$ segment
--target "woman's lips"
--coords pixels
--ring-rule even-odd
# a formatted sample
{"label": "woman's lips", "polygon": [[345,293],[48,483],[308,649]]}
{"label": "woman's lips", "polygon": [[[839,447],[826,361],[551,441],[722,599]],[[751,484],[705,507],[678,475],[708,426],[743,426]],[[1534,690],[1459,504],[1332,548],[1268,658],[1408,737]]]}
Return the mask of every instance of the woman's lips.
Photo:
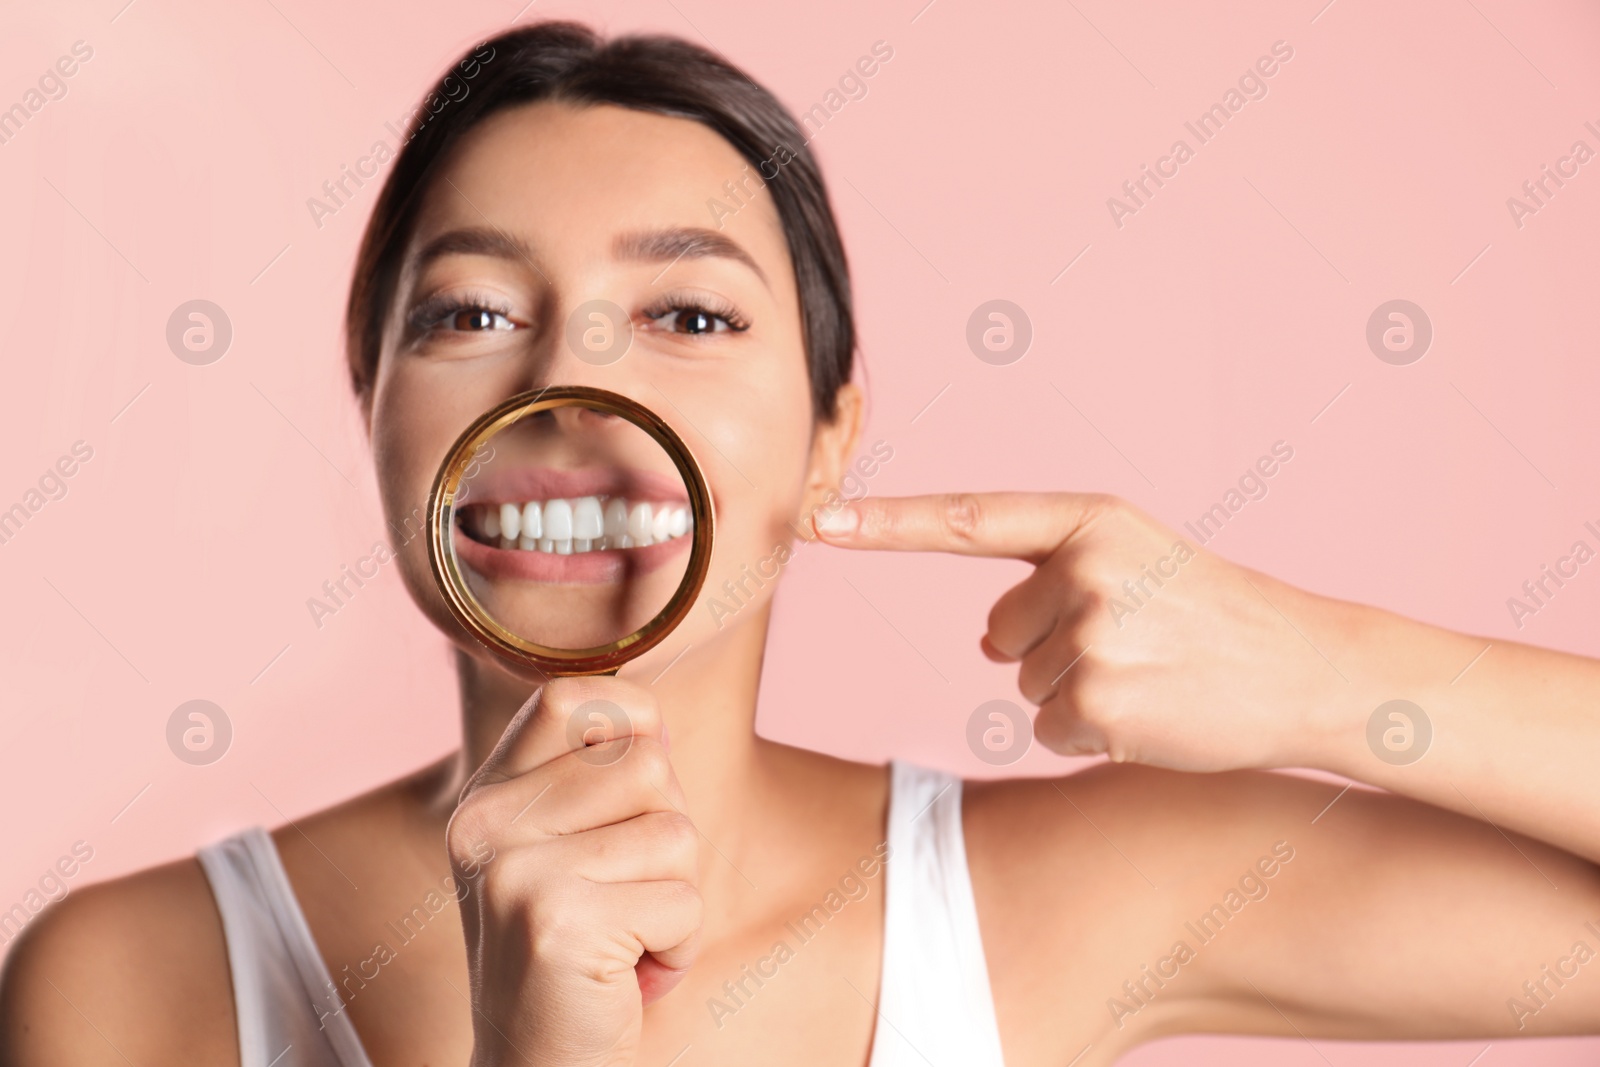
{"label": "woman's lips", "polygon": [[491,457],[488,468],[464,483],[458,495],[458,502],[494,503],[594,496],[687,503],[688,496],[680,477],[641,469],[606,465],[575,469],[525,466],[495,465]]}
{"label": "woman's lips", "polygon": [[499,548],[474,540],[457,524],[452,531],[453,543],[458,558],[475,572],[492,581],[506,579],[558,584],[608,584],[641,577],[653,572],[688,549],[693,537],[683,536],[644,547],[591,551],[567,555],[546,552]]}

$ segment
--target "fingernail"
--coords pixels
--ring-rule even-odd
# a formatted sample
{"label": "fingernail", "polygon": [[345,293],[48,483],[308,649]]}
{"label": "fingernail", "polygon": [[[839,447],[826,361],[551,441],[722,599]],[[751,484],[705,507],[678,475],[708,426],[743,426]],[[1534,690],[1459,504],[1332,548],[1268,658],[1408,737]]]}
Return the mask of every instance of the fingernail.
{"label": "fingernail", "polygon": [[816,521],[818,532],[834,535],[847,535],[855,531],[859,523],[859,515],[854,507],[844,506],[834,511],[819,513]]}

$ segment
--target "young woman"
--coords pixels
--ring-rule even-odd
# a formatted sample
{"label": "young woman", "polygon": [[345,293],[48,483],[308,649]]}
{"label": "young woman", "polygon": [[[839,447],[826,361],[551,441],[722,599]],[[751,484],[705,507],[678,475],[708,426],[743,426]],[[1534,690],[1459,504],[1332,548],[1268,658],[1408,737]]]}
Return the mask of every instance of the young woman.
{"label": "young woman", "polygon": [[[1013,556],[1036,568],[991,611],[983,651],[1017,666],[1041,742],[1061,753],[1108,753],[1112,760],[1067,778],[964,784],[932,770],[854,764],[760,740],[752,729],[772,584],[732,617],[701,612],[619,678],[555,679],[537,689],[459,631],[433,584],[420,538],[397,549],[412,596],[458,647],[463,747],[437,766],[271,833],[247,832],[182,861],[77,892],[32,926],[11,956],[0,1002],[0,1059],[6,1064],[677,1064],[1105,1064],[1141,1040],[1192,1030],[1327,1038],[1496,1038],[1600,1031],[1600,721],[1600,666],[1574,656],[1466,637],[1301,591],[1201,552],[1119,500],[1072,494],[970,494],[819,508],[853,462],[861,420],[845,259],[820,176],[793,121],[767,92],[711,54],[672,38],[601,40],[580,26],[544,23],[480,45],[470,94],[423,121],[393,165],[365,236],[349,301],[349,360],[390,519],[412,515],[454,436],[479,413],[521,390],[553,383],[604,386],[661,412],[700,454],[718,510],[711,588],[804,529],[839,547]],[[572,310],[599,298],[626,309],[635,334],[625,359],[603,367],[578,357],[564,339]],[[1375,708],[1402,697],[1425,709],[1433,734],[1425,760],[1390,763],[1368,739]],[[569,717],[593,698],[625,709],[593,748],[569,739]],[[1153,567],[1168,577],[1132,621],[1110,605]],[[1340,789],[1268,768],[1319,767],[1388,790]],[[1379,732],[1419,728],[1415,714],[1379,721]],[[739,210],[708,216],[732,182]]]}

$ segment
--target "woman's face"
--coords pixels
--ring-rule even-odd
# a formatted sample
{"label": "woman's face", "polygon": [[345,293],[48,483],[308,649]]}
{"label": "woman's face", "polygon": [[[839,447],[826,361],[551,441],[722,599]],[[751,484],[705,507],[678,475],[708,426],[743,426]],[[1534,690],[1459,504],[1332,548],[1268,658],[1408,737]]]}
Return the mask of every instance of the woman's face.
{"label": "woman's face", "polygon": [[[706,640],[757,615],[799,522],[834,487],[854,441],[860,404],[848,388],[835,423],[814,428],[796,284],[782,227],[758,173],[722,138],[699,123],[615,107],[538,103],[500,112],[474,128],[442,162],[429,184],[405,258],[369,403],[370,428],[386,517],[395,531],[420,529],[433,479],[456,437],[481,413],[519,392],[551,385],[593,385],[636,399],[669,423],[696,454],[714,500],[718,535],[703,598],[656,657]],[[474,580],[526,616],[575,618],[571,648],[595,635],[583,626],[607,568],[487,553],[476,543],[462,556],[491,562]],[[598,452],[623,456],[631,448],[593,420],[573,419],[530,430],[527,440],[558,441],[537,466],[583,468]],[[427,614],[466,648],[480,651],[451,618],[430,572],[424,537],[414,535],[395,545],[408,588]],[[596,300],[621,308],[633,331],[625,356],[607,364],[568,339],[575,319],[580,336]],[[680,556],[652,577],[673,584],[683,569]],[[589,470],[544,475],[575,486]],[[541,551],[502,539],[499,552]],[[477,517],[470,533],[496,548]],[[671,591],[650,595],[658,607]]]}

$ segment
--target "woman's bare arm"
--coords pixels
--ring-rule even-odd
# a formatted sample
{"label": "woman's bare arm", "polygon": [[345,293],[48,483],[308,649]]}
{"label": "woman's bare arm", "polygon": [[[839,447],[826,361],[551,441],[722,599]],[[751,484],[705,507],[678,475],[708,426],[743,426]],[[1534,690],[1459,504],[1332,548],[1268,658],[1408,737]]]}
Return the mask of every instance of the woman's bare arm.
{"label": "woman's bare arm", "polygon": [[[1367,607],[1341,604],[1310,616],[1312,626],[1322,619],[1328,654],[1348,678],[1344,699],[1333,698],[1297,763],[1326,769],[1546,841],[1600,864],[1600,661],[1517,643],[1462,635]],[[1384,702],[1398,699],[1414,703],[1422,718],[1400,704],[1383,710]]]}
{"label": "woman's bare arm", "polygon": [[1019,663],[1019,689],[1041,708],[1034,727],[1038,741],[1063,754],[1107,753],[1115,761],[1192,771],[1310,767],[1331,771],[1535,837],[1600,863],[1600,663],[1583,657],[1461,635],[1372,608],[1309,593],[1196,548],[1142,512],[1114,498],[1073,494],[997,493],[861,501],[832,515],[821,536],[842,547],[948,552],[1017,558],[1035,565],[1031,574],[1001,597],[990,614],[984,648],[996,660]]}
{"label": "woman's bare arm", "polygon": [[1254,772],[1191,774],[1105,764],[1067,778],[973,784],[966,805],[968,852],[1008,1063],[1063,1063],[1090,1047],[1078,1067],[1104,1062],[1139,1042],[1183,1032],[1232,1032],[1318,1039],[1492,1039],[1600,1032],[1600,868],[1563,850],[1418,801],[1285,774]]}

